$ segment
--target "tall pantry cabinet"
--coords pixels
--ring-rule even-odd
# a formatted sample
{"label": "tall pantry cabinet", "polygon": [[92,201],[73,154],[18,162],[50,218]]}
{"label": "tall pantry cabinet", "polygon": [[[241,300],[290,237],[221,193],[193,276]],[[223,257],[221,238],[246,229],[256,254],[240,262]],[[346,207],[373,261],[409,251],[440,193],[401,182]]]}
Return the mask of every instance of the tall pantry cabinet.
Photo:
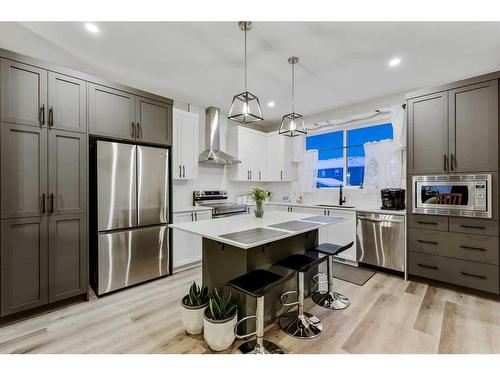
{"label": "tall pantry cabinet", "polygon": [[7,59],[0,59],[0,93],[1,97],[0,116],[0,245],[0,317],[87,292],[87,254],[86,233],[87,193],[86,82],[75,78]]}

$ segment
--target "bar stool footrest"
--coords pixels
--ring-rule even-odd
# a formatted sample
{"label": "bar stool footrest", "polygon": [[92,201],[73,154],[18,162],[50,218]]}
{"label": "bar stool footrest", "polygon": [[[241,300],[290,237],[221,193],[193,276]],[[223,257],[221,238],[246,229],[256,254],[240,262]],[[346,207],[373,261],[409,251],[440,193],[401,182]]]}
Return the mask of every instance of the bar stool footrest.
{"label": "bar stool footrest", "polygon": [[330,280],[326,280],[320,281],[319,278],[321,277],[325,277],[329,276],[325,273],[321,272],[312,277],[313,282],[319,285],[323,284],[327,284],[329,281]]}
{"label": "bar stool footrest", "polygon": [[236,338],[241,339],[245,339],[252,336],[256,335],[257,332],[256,331],[243,335],[239,335],[237,332],[238,326],[245,321],[252,319],[257,319],[257,316],[255,315],[251,315],[253,316],[248,316],[243,318],[237,322],[234,328],[234,333]]}
{"label": "bar stool footrest", "polygon": [[283,293],[280,297],[280,301],[281,305],[285,307],[294,306],[298,305],[299,302],[298,301],[290,302],[283,302],[284,297],[290,294],[294,294],[298,295],[298,291],[290,291]]}

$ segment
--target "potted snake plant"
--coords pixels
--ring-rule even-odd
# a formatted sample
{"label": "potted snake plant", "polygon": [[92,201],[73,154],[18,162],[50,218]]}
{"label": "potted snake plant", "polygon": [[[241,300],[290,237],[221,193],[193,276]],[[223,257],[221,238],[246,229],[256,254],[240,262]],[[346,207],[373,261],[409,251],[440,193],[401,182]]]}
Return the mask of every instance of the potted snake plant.
{"label": "potted snake plant", "polygon": [[181,301],[181,318],[185,329],[188,334],[201,334],[203,330],[203,313],[208,304],[209,298],[208,287],[200,287],[194,281],[189,290],[188,295],[184,296]]}
{"label": "potted snake plant", "polygon": [[237,322],[237,306],[231,302],[231,293],[225,296],[222,290],[215,288],[209,291],[209,303],[204,313],[204,338],[210,348],[215,351],[222,351],[227,349],[231,346],[235,339],[234,329]]}

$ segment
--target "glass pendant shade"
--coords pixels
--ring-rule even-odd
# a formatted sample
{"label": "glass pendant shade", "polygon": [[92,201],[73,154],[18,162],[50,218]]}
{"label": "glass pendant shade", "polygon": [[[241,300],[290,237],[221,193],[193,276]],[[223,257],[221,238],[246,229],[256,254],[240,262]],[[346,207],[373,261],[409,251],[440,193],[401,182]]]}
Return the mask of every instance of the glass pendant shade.
{"label": "glass pendant shade", "polygon": [[233,97],[232,103],[229,112],[228,119],[244,124],[249,123],[258,122],[263,120],[262,110],[258,97],[247,91],[247,39],[246,35],[247,31],[251,30],[252,24],[251,22],[240,21],[239,24],[240,29],[245,32],[245,53],[244,57],[245,65],[245,91]]}
{"label": "glass pendant shade", "polygon": [[294,112],[292,112],[283,116],[281,122],[279,130],[279,134],[280,134],[292,137],[307,134],[307,129],[302,115]]}
{"label": "glass pendant shade", "polygon": [[246,91],[233,97],[233,99],[228,118],[234,121],[245,124],[246,123],[258,122],[263,120],[262,112],[259,100],[256,96],[249,92]]}
{"label": "glass pendant shade", "polygon": [[292,65],[292,85],[291,96],[292,112],[284,115],[282,118],[279,130],[279,134],[292,137],[307,134],[307,129],[302,115],[295,112],[294,108],[295,88],[295,74],[294,70],[295,64],[297,64],[299,60],[298,57],[293,56],[288,59],[288,63]]}

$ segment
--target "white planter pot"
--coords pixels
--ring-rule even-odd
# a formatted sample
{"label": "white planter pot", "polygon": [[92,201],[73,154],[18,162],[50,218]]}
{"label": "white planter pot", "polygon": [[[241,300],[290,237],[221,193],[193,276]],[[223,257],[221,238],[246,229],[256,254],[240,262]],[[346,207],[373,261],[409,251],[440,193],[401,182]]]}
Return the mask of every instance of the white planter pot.
{"label": "white planter pot", "polygon": [[185,303],[189,296],[185,296],[181,301],[181,318],[185,329],[188,334],[195,335],[203,333],[204,320],[203,318],[204,312],[209,303],[199,306],[189,306]]}
{"label": "white planter pot", "polygon": [[222,351],[227,349],[231,346],[235,339],[234,328],[237,322],[237,312],[236,310],[234,316],[222,321],[209,319],[205,313],[204,316],[204,338],[210,348],[215,351]]}

